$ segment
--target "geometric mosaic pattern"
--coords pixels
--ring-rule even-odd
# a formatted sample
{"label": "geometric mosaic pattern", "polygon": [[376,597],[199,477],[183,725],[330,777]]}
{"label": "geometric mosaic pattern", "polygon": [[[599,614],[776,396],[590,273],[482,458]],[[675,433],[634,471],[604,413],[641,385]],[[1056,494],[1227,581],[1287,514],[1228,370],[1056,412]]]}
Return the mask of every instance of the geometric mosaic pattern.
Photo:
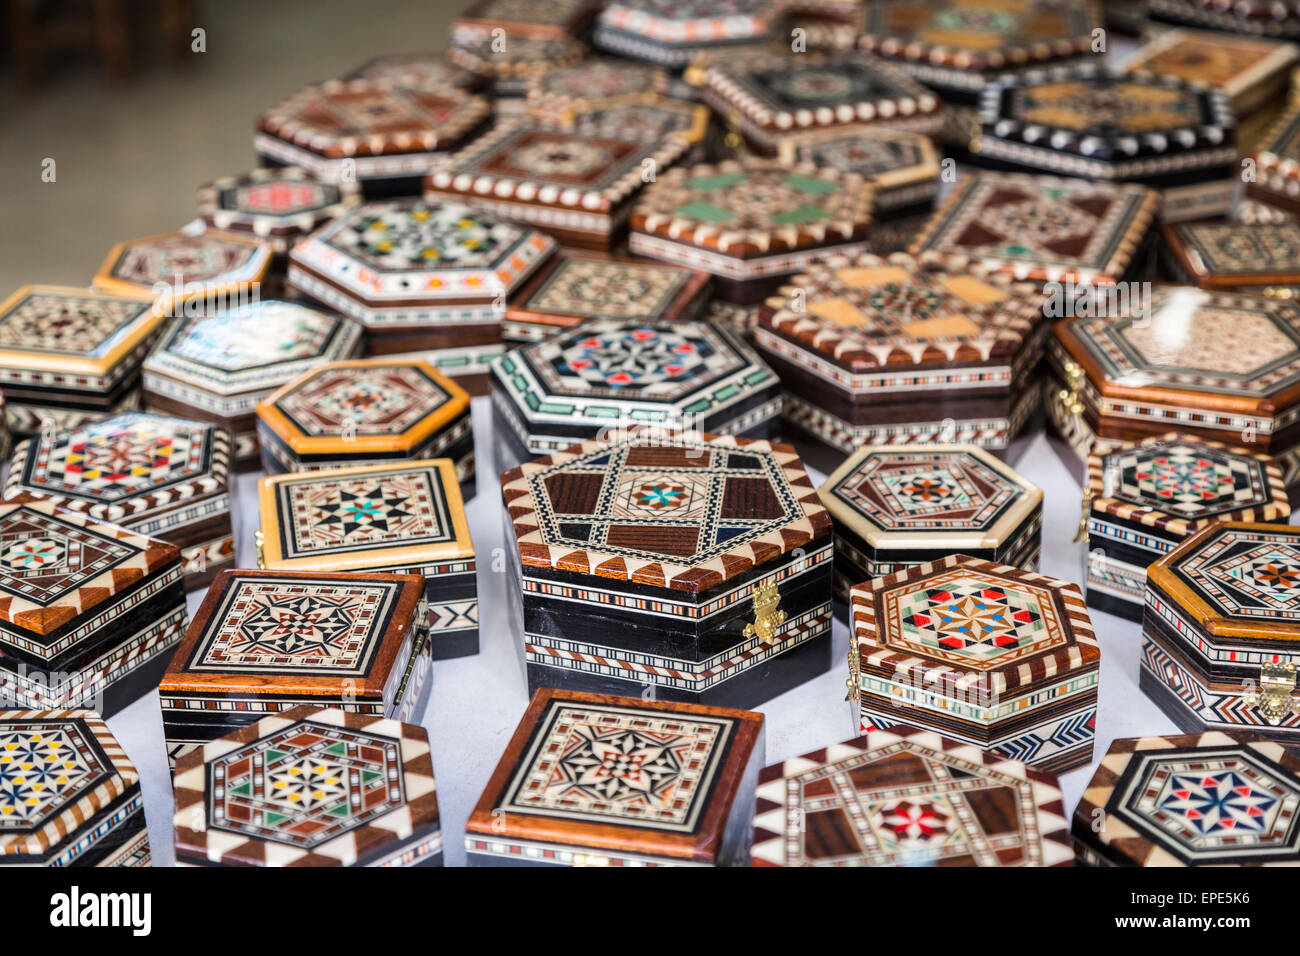
{"label": "geometric mosaic pattern", "polygon": [[1296,272],[1296,263],[1300,261],[1300,224],[1293,222],[1271,223],[1229,223],[1198,222],[1178,224],[1174,229],[1181,262],[1197,281],[1209,285],[1231,285],[1239,278],[1243,284],[1258,285],[1268,281],[1270,277],[1281,283]]}
{"label": "geometric mosaic pattern", "polygon": [[413,203],[367,206],[350,218],[346,227],[332,233],[326,244],[371,268],[384,272],[432,272],[455,269],[487,270],[507,255],[525,232],[519,226],[496,220],[458,205]]}
{"label": "geometric mosaic pattern", "polygon": [[183,284],[197,283],[216,285],[257,280],[266,271],[270,249],[251,240],[214,231],[206,231],[197,235],[176,232],[127,241],[112,249],[95,280],[112,284],[114,288],[127,288],[149,293],[157,283],[165,283],[170,289],[178,280]]}
{"label": "geometric mosaic pattern", "polygon": [[1271,525],[1260,528],[1237,526],[1216,526],[1192,548],[1181,548],[1160,564],[1209,604],[1211,614],[1232,619],[1270,621],[1300,619],[1300,530],[1283,525]]}
{"label": "geometric mosaic pattern", "polygon": [[619,262],[583,257],[565,257],[540,287],[527,298],[517,303],[517,307],[547,313],[555,313],[586,318],[603,317],[615,319],[653,319],[661,317],[694,275],[688,271],[655,264]]}
{"label": "geometric mosaic pattern", "polygon": [[8,303],[0,313],[0,351],[42,352],[103,359],[133,328],[157,323],[151,315],[152,302],[126,298],[87,290],[46,287],[30,287],[24,296]]}
{"label": "geometric mosaic pattern", "polygon": [[[14,601],[48,606],[59,602],[83,586],[142,552],[142,547],[159,545],[128,533],[119,538],[120,528],[91,521],[67,512],[55,515],[51,504],[34,503],[26,505],[0,505],[0,594],[8,595]],[[11,605],[0,611],[0,619],[12,620],[16,608]],[[97,580],[96,585],[102,587],[105,582]]]}
{"label": "geometric mosaic pattern", "polygon": [[371,365],[344,364],[336,367],[325,367],[296,381],[292,389],[279,394],[274,406],[306,437],[380,436],[400,436],[435,414],[453,397],[417,364],[387,364]]}
{"label": "geometric mosaic pattern", "polygon": [[219,317],[210,317],[181,325],[167,340],[154,358],[196,365],[224,378],[242,379],[273,366],[284,366],[304,360],[330,356],[331,340],[355,338],[349,332],[353,327],[339,318],[288,302],[263,301],[253,305],[245,305],[223,312]]}
{"label": "geometric mosaic pattern", "polygon": [[220,178],[199,188],[197,198],[198,212],[205,222],[218,229],[247,232],[269,240],[278,254],[285,253],[291,240],[346,212],[361,201],[356,183],[329,183],[318,181],[303,170],[292,167],[259,168],[240,175]]}

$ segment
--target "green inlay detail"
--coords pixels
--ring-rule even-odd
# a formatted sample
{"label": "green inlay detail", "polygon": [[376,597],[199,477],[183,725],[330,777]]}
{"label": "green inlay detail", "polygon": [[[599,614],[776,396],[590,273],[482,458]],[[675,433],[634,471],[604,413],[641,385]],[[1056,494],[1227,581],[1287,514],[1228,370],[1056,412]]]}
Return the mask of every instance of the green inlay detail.
{"label": "green inlay detail", "polygon": [[678,213],[689,218],[700,219],[719,223],[731,221],[735,218],[733,212],[715,204],[703,201],[696,201],[684,205],[678,208]]}
{"label": "green inlay detail", "polygon": [[785,178],[785,183],[791,187],[810,194],[820,196],[836,191],[840,188],[839,184],[816,177],[792,174]]}
{"label": "green inlay detail", "polygon": [[807,223],[830,218],[829,211],[821,207],[813,205],[806,205],[776,213],[770,217],[774,223],[784,224]]}
{"label": "green inlay detail", "polygon": [[689,185],[693,188],[705,191],[735,185],[744,181],[746,177],[742,171],[733,173],[720,173],[710,176],[700,176],[689,180]]}

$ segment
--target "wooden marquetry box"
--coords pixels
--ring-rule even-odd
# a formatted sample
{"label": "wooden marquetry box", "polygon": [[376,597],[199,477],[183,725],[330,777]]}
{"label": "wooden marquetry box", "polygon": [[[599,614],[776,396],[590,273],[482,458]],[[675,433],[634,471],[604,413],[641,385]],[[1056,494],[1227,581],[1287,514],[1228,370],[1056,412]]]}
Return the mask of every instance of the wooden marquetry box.
{"label": "wooden marquetry box", "polygon": [[1212,290],[1291,298],[1291,287],[1300,286],[1300,221],[1242,223],[1212,222],[1181,223],[1163,226],[1162,260],[1166,271],[1177,281]]}
{"label": "wooden marquetry box", "polygon": [[439,458],[452,459],[465,499],[475,494],[475,454],[469,396],[459,386],[423,361],[369,359],[326,363],[285,384],[257,406],[258,434],[264,470],[272,474]]}
{"label": "wooden marquetry box", "polygon": [[1088,456],[1084,519],[1088,553],[1086,580],[1087,606],[1141,622],[1146,601],[1147,568],[1197,531],[1216,521],[1287,521],[1291,511],[1281,471],[1272,457],[1204,439],[1173,432],[1135,442],[1124,442],[1107,452]]}
{"label": "wooden marquetry box", "polygon": [[431,201],[469,202],[493,214],[543,230],[566,245],[610,251],[626,237],[630,212],[649,179],[660,177],[687,152],[688,144],[682,137],[612,139],[595,137],[591,132],[523,119],[501,124],[460,151],[447,166],[429,175],[424,195]]}
{"label": "wooden marquetry box", "polygon": [[833,256],[811,266],[766,300],[754,332],[755,345],[785,385],[785,421],[822,443],[847,455],[864,445],[963,441],[1002,451],[1024,427],[1036,405],[1035,375],[1051,325],[1043,319],[1046,298],[1035,283],[1018,282],[993,266],[914,259],[901,253],[885,258],[873,255]]}
{"label": "wooden marquetry box", "polygon": [[260,566],[277,571],[362,571],[419,574],[425,578],[432,658],[438,660],[475,654],[479,651],[478,608],[475,553],[453,462],[442,459],[271,476],[259,480],[261,528],[257,535]]}
{"label": "wooden marquetry box", "polygon": [[757,789],[752,865],[758,867],[1005,866],[1067,866],[1073,863],[1063,798],[1056,776],[1012,758],[990,753],[924,729],[900,728],[893,731],[878,730],[762,769]]}
{"label": "wooden marquetry box", "polygon": [[201,422],[132,412],[62,432],[45,432],[16,446],[4,489],[6,499],[25,494],[51,501],[65,509],[151,537],[156,537],[179,548],[187,590],[205,586],[219,570],[234,564],[230,462],[231,442],[226,430]]}
{"label": "wooden marquetry box", "polygon": [[453,42],[491,34],[494,29],[503,31],[507,42],[524,37],[561,38],[581,35],[590,25],[599,6],[597,0],[547,0],[541,3],[534,0],[476,0],[465,11],[453,20],[451,27]]}
{"label": "wooden marquetry box", "polygon": [[1300,758],[1280,745],[1252,734],[1211,731],[1195,734],[1116,739],[1102,759],[1075,810],[1071,829],[1077,863],[1092,866],[1293,866],[1300,861],[1300,835],[1297,831],[1294,808],[1300,800]]}
{"label": "wooden marquetry box", "polygon": [[360,193],[355,181],[323,182],[304,170],[292,166],[260,168],[238,175],[223,177],[201,186],[197,193],[198,213],[207,225],[216,229],[251,235],[268,243],[277,257],[279,268],[283,268],[285,255],[294,242],[327,222],[348,212],[360,202]]}
{"label": "wooden marquetry box", "polygon": [[598,15],[593,41],[597,47],[618,55],[678,69],[686,67],[696,55],[706,50],[740,44],[761,42],[773,35],[780,16],[779,4],[773,0],[680,0],[669,4],[658,0],[612,0]]}
{"label": "wooden marquetry box", "polygon": [[428,733],[422,726],[385,717],[303,705],[264,717],[184,754],[176,762],[174,779],[175,811],[173,820],[175,856],[179,866],[312,867],[421,867],[442,865],[443,839]]}
{"label": "wooden marquetry box", "polygon": [[1200,27],[1228,33],[1238,33],[1292,41],[1300,39],[1300,14],[1290,6],[1262,0],[1236,0],[1229,6],[1215,0],[1148,0],[1146,5],[1148,18],[1153,25],[1169,24]]}
{"label": "wooden marquetry box", "polygon": [[1244,196],[1236,216],[1244,222],[1270,222],[1300,218],[1300,104],[1293,100],[1264,135],[1250,158],[1253,162],[1253,177],[1247,178]]}
{"label": "wooden marquetry box", "polygon": [[646,867],[683,866],[744,866],[748,861],[755,785],[764,757],[764,715],[747,711],[544,688],[536,693],[467,823],[465,842],[470,865]]}
{"label": "wooden marquetry box", "polygon": [[842,130],[856,126],[888,128],[938,138],[943,124],[943,105],[939,97],[883,60],[857,53],[827,55],[782,53],[725,61],[706,68],[702,97],[723,123],[740,133],[757,154],[774,157],[789,136],[811,130]]}
{"label": "wooden marquetry box", "polygon": [[503,473],[502,492],[507,511],[513,630],[522,643],[529,687],[550,686],[728,706],[754,706],[827,671],[830,665],[832,524],[795,450],[786,444],[707,434],[675,434],[637,428],[605,441],[588,441]]}
{"label": "wooden marquetry box", "polygon": [[740,304],[754,304],[769,294],[789,276],[803,271],[809,263],[833,254],[851,254],[868,250],[875,186],[857,173],[806,163],[789,168],[776,161],[748,156],[719,163],[670,169],[649,186],[633,212],[628,250],[633,254],[712,273],[716,296]]}
{"label": "wooden marquetry box", "polygon": [[325,183],[356,182],[367,198],[418,194],[423,177],[446,162],[451,153],[479,133],[491,120],[492,106],[485,97],[451,86],[432,87],[402,80],[332,80],[305,87],[262,114],[257,120],[254,147],[264,166],[298,166]]}
{"label": "wooden marquetry box", "polygon": [[197,233],[180,231],[123,241],[113,246],[93,278],[95,288],[120,295],[154,299],[154,311],[161,315],[194,314],[194,310],[209,311],[244,303],[254,298],[271,265],[273,251],[270,245],[256,237],[213,229]]}
{"label": "wooden marquetry box", "polygon": [[521,344],[541,341],[596,317],[623,320],[683,320],[698,317],[708,298],[710,277],[705,273],[663,263],[608,258],[594,253],[563,252],[544,265],[513,295],[507,306],[501,337],[507,342]]}
{"label": "wooden marquetry box", "polygon": [[976,264],[1023,279],[1060,284],[1110,286],[1121,282],[1148,278],[1160,197],[1156,191],[1137,184],[1088,182],[1084,180],[1012,173],[983,172],[964,175],[909,248],[910,254],[924,260],[937,259],[956,269]]}
{"label": "wooden marquetry box", "polygon": [[1037,570],[1041,546],[1042,491],[985,450],[972,445],[948,444],[920,444],[903,447],[863,447],[848,458],[821,485],[818,495],[834,520],[834,579],[836,596],[846,601],[852,585],[952,554],[964,554],[1031,571]]}
{"label": "wooden marquetry box", "polygon": [[0,503],[0,679],[0,707],[36,710],[88,708],[108,717],[154,688],[188,622],[179,550],[173,545],[56,506],[53,502],[21,496]]}
{"label": "wooden marquetry box", "polygon": [[225,428],[231,434],[236,468],[257,468],[260,463],[255,411],[257,404],[277,388],[323,362],[355,358],[361,350],[362,327],[346,318],[317,311],[296,303],[272,300],[246,304],[209,316],[179,319],[143,363],[144,401],[148,411],[212,422]]}
{"label": "wooden marquetry box", "polygon": [[863,731],[908,725],[932,730],[959,741],[1058,774],[1091,762],[1094,741],[1100,654],[1082,594],[1076,585],[1035,573],[961,555],[954,555],[855,585],[851,590],[850,695],[856,689]]}
{"label": "wooden marquetry box", "polygon": [[153,299],[138,296],[126,297],[94,290],[57,286],[23,286],[0,304],[0,386],[3,390],[8,429],[18,436],[29,436],[50,428],[73,427],[140,406],[140,366],[164,329],[165,311],[155,309]]}
{"label": "wooden marquetry box", "polygon": [[149,867],[152,861],[139,774],[100,716],[88,710],[0,710],[0,794],[4,795],[3,825],[0,829],[0,867],[29,866],[62,867]]}
{"label": "wooden marquetry box", "polygon": [[223,570],[211,585],[158,686],[164,733],[172,769],[181,755],[267,716],[277,715],[305,703],[371,718],[386,717],[409,722],[419,719],[428,702],[432,684],[428,620],[424,607],[425,580],[418,574],[249,570]]}
{"label": "wooden marquetry box", "polygon": [[631,319],[594,318],[549,339],[513,350],[492,363],[495,460],[502,468],[597,437],[610,430],[640,425],[763,438],[776,437],[782,406],[780,382],[758,355],[732,332],[703,320]]}
{"label": "wooden marquetry box", "polygon": [[[617,59],[596,57],[585,60],[574,66],[554,69],[529,78],[525,97],[527,110],[531,117],[543,123],[571,125],[576,115],[599,106],[631,101],[641,96],[662,94],[667,90],[669,79],[666,71],[652,66]],[[653,141],[651,136],[642,136],[643,141]]]}
{"label": "wooden marquetry box", "polygon": [[1246,729],[1294,747],[1300,740],[1300,700],[1295,695],[1295,663],[1300,657],[1300,590],[1295,583],[1300,576],[1300,528],[1283,524],[1228,522],[1205,527],[1148,568],[1139,687],[1185,732]]}
{"label": "wooden marquetry box", "polygon": [[526,92],[529,78],[551,70],[575,65],[583,59],[588,49],[583,43],[571,37],[551,37],[509,36],[504,48],[489,35],[476,33],[454,39],[447,55],[452,64],[488,79],[487,91],[491,98],[491,106],[496,118],[517,117],[526,113]]}
{"label": "wooden marquetry box", "polygon": [[974,160],[990,168],[1079,177],[1094,182],[1137,182],[1158,190],[1161,195],[1160,217],[1165,223],[1224,216],[1231,206],[1241,171],[1236,143],[1236,120],[1226,94],[1202,83],[1155,75],[1122,75],[1089,63],[1032,71],[988,85],[982,95],[978,131],[969,146]]}
{"label": "wooden marquetry box", "polygon": [[686,163],[704,162],[707,157],[710,112],[705,105],[653,94],[639,94],[612,102],[601,102],[574,107],[568,125],[585,135],[595,138],[620,140],[639,139],[649,142],[656,142],[666,137],[677,137],[685,140],[689,148],[679,162]]}
{"label": "wooden marquetry box", "polygon": [[418,53],[386,55],[372,58],[343,77],[346,81],[356,79],[386,82],[409,86],[423,86],[435,89],[451,87],[475,93],[485,85],[485,78],[482,74],[468,70],[451,62],[444,53]]}

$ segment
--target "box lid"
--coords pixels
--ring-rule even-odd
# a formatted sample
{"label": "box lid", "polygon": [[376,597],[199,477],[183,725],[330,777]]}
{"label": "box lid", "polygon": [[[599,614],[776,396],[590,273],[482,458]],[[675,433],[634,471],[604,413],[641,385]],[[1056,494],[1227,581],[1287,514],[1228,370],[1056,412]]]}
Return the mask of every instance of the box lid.
{"label": "box lid", "polygon": [[400,452],[417,448],[432,435],[469,413],[469,395],[458,385],[424,361],[396,359],[367,359],[325,363],[286,383],[257,406],[258,420],[297,455],[326,455],[331,453]]}
{"label": "box lid", "polygon": [[1230,5],[1225,5],[1218,0],[1148,0],[1149,15],[1157,21],[1187,23],[1229,32],[1284,37],[1294,37],[1300,33],[1300,18],[1293,7],[1285,3],[1280,4],[1266,0],[1236,0]]}
{"label": "box lid", "polygon": [[965,694],[975,699],[1000,699],[1008,692],[1025,690],[1098,668],[1100,652],[1079,586],[1036,573],[956,554],[854,585],[850,592],[852,622],[861,672],[929,688],[948,695]]}
{"label": "box lid", "polygon": [[939,188],[939,158],[930,136],[878,126],[855,126],[846,128],[818,130],[782,137],[779,147],[779,158],[784,164],[792,166],[804,163],[835,168],[863,176],[875,185],[876,218],[899,208],[932,202]]}
{"label": "box lid", "polygon": [[825,481],[817,492],[838,527],[846,529],[874,549],[899,550],[907,549],[944,550],[953,553],[997,549],[1012,543],[1014,532],[1042,511],[1042,491],[987,451],[973,445],[919,444],[901,448],[863,447],[848,458]]}
{"label": "box lid", "polygon": [[343,78],[387,82],[410,86],[423,86],[434,89],[452,87],[474,92],[484,85],[484,78],[449,61],[444,53],[427,52],[380,56],[369,60],[348,74]]}
{"label": "box lid", "polygon": [[943,261],[952,269],[975,263],[1025,279],[1111,284],[1123,279],[1147,239],[1160,205],[1159,193],[1147,187],[1129,184],[1093,183],[1084,180],[1009,173],[982,173],[964,176],[908,250],[915,257]]}
{"label": "box lid", "polygon": [[1253,157],[1256,165],[1257,183],[1248,184],[1248,194],[1258,196],[1262,190],[1264,199],[1278,199],[1300,207],[1300,103],[1289,104],[1264,136]]}
{"label": "box lid", "polygon": [[1214,32],[1186,29],[1171,29],[1154,37],[1124,62],[1124,72],[1147,76],[1168,76],[1221,89],[1226,95],[1239,118],[1262,105],[1263,100],[1272,96],[1287,84],[1287,73],[1300,57],[1300,52],[1292,44]]}
{"label": "box lid", "polygon": [[490,35],[456,38],[446,55],[453,64],[475,73],[492,78],[526,77],[558,67],[576,64],[586,55],[587,48],[584,44],[570,37],[542,38],[538,37],[512,36],[502,50]]}
{"label": "box lid", "polygon": [[1064,866],[1073,863],[1063,798],[1056,776],[928,731],[901,727],[889,732],[877,731],[769,766],[759,772],[752,860],[753,866]]}
{"label": "box lid", "polygon": [[157,310],[166,316],[170,303],[188,300],[197,296],[209,297],[245,294],[267,274],[272,256],[271,246],[260,240],[212,229],[197,233],[179,231],[124,241],[114,244],[93,279],[96,288],[124,295],[151,296],[158,300]]}
{"label": "box lid", "polygon": [[443,458],[384,465],[261,477],[258,484],[261,524],[262,560],[267,568],[281,570],[358,570],[407,567],[474,556],[474,550],[453,461]]}
{"label": "box lid", "polygon": [[224,865],[275,866],[370,866],[404,850],[422,856],[441,852],[440,820],[428,735],[423,727],[394,720],[303,706],[262,719],[178,757],[173,782],[175,794],[174,832],[177,860]]}
{"label": "box lid", "polygon": [[1079,844],[1115,865],[1160,866],[1231,865],[1294,865],[1300,853],[1300,833],[1295,824],[1295,807],[1300,801],[1300,758],[1274,743],[1252,734],[1211,731],[1199,734],[1115,739],[1097,768],[1075,810],[1072,831]]}
{"label": "box lid", "polygon": [[637,94],[616,102],[581,105],[576,106],[569,116],[569,124],[581,132],[604,138],[620,139],[643,138],[648,141],[656,141],[666,136],[679,136],[693,146],[702,144],[708,131],[710,110],[704,105],[652,94]]}
{"label": "box lid", "polygon": [[[664,70],[636,62],[605,57],[592,57],[572,66],[559,67],[531,77],[527,81],[526,98],[528,111],[535,117],[544,121],[570,122],[574,114],[601,105],[610,105],[641,94],[663,94],[668,86],[668,74]],[[644,135],[640,137],[648,141],[653,138]]]}
{"label": "box lid", "polygon": [[323,183],[304,170],[294,167],[270,167],[255,169],[238,175],[222,177],[200,186],[197,193],[198,214],[210,225],[218,229],[250,232],[261,238],[285,238],[307,232],[355,207],[360,201],[359,186],[354,182]]}
{"label": "box lid", "polygon": [[1166,254],[1173,258],[1177,271],[1198,287],[1249,292],[1253,286],[1262,295],[1266,287],[1300,283],[1300,222],[1287,221],[1274,223],[1188,222],[1162,225]]}
{"label": "box lid", "polygon": [[533,0],[476,0],[463,13],[452,21],[451,30],[453,38],[471,37],[502,28],[511,41],[517,37],[566,37],[580,34],[594,16],[600,4],[594,0],[548,0],[544,4]]}
{"label": "box lid", "polygon": [[761,759],[764,717],[757,712],[542,688],[535,694],[466,825],[467,834],[707,863],[716,861],[727,822],[741,794],[746,767],[754,755]]}
{"label": "box lid", "polygon": [[0,792],[8,798],[0,808],[0,862],[45,863],[52,856],[66,856],[62,865],[68,865],[100,841],[95,832],[106,824],[106,812],[125,796],[139,795],[139,774],[103,721],[90,710],[36,711],[0,710]]}
{"label": "box lid", "polygon": [[766,37],[778,18],[779,10],[774,0],[725,0],[721,3],[711,0],[615,0],[601,10],[597,21],[598,29],[624,34],[654,46],[694,48],[756,40]]}

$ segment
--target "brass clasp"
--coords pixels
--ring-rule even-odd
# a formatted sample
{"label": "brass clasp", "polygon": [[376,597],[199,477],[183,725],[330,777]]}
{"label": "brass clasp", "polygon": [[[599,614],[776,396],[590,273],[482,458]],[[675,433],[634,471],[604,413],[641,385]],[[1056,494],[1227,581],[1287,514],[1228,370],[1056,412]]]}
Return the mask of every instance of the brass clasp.
{"label": "brass clasp", "polygon": [[1081,511],[1079,524],[1072,542],[1088,541],[1088,532],[1087,528],[1090,511],[1090,507],[1092,499],[1092,495],[1090,491],[1084,491],[1081,502]]}
{"label": "brass clasp", "polygon": [[1244,702],[1247,706],[1255,707],[1266,722],[1275,726],[1296,711],[1298,702],[1294,694],[1296,687],[1296,665],[1290,662],[1265,663],[1261,666],[1259,691],[1245,696]]}
{"label": "brass clasp", "polygon": [[262,570],[266,570],[266,564],[264,552],[264,542],[265,540],[263,531],[257,530],[255,534],[256,559],[258,569]]}
{"label": "brass clasp", "polygon": [[1058,395],[1063,411],[1072,418],[1083,413],[1084,407],[1078,396],[1079,391],[1085,377],[1085,373],[1082,367],[1072,360],[1067,359],[1064,363],[1064,370],[1066,378],[1066,387],[1058,391]]}
{"label": "brass clasp", "polygon": [[768,582],[754,592],[754,621],[746,626],[742,634],[748,638],[756,636],[765,644],[772,644],[786,619],[786,614],[779,606],[780,597],[775,582]]}
{"label": "brass clasp", "polygon": [[860,677],[860,661],[857,644],[851,633],[850,636],[848,654],[848,660],[849,676],[846,680],[846,691],[845,701],[852,701],[858,696]]}

